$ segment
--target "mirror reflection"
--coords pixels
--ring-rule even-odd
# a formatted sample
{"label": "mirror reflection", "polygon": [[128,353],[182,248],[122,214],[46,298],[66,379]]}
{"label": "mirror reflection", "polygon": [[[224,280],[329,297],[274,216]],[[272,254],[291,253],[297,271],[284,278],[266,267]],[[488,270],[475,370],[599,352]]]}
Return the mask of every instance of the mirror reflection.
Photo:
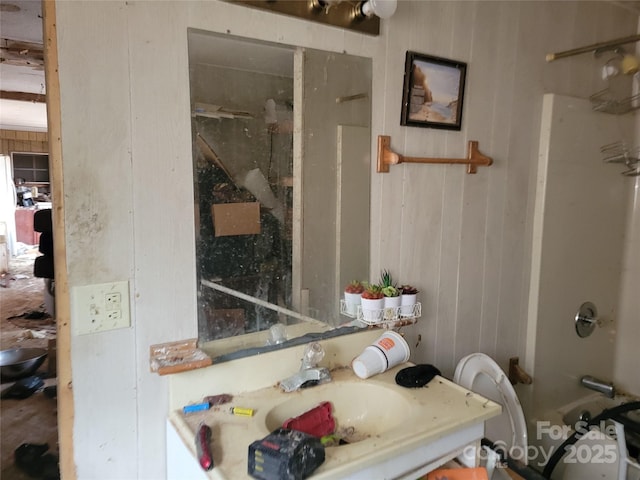
{"label": "mirror reflection", "polygon": [[369,259],[370,94],[371,88],[371,59],[284,45],[277,45],[199,31],[189,31],[189,61],[195,196],[199,342],[214,357],[234,350],[295,343],[294,338],[350,325],[353,319],[340,315],[339,302],[344,286],[352,280],[368,278]]}

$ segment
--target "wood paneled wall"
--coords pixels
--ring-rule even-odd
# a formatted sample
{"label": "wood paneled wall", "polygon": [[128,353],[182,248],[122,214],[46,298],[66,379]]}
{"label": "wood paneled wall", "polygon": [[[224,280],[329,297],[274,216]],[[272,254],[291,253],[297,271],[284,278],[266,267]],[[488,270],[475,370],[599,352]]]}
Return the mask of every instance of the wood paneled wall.
{"label": "wood paneled wall", "polygon": [[8,155],[13,152],[48,153],[48,132],[37,132],[0,129],[0,154]]}
{"label": "wood paneled wall", "polygon": [[[509,357],[525,353],[534,197],[543,93],[550,92],[585,97],[597,90],[602,77],[590,54],[547,64],[545,54],[636,33],[638,18],[609,2],[535,1],[509,2],[401,1],[393,18],[383,22],[381,36],[371,37],[223,2],[124,2],[56,2],[59,54],[64,186],[75,196],[64,208],[69,287],[128,279],[132,286],[132,327],[93,335],[72,335],[75,461],[80,479],[165,478],[165,422],[169,406],[168,382],[149,373],[148,345],[197,335],[196,315],[195,246],[192,209],[193,189],[189,103],[187,28],[192,28],[369,57],[373,59],[372,153],[378,133],[392,136],[392,149],[408,156],[463,157],[467,140],[479,140],[482,152],[493,157],[495,164],[471,176],[456,165],[400,165],[385,174],[371,174],[371,277],[377,279],[382,268],[389,268],[397,279],[420,287],[423,307],[420,323],[406,330],[415,363],[433,363],[450,376],[461,356],[481,350],[507,366]],[[468,62],[462,132],[400,126],[405,51],[407,50]]]}
{"label": "wood paneled wall", "polygon": [[[546,64],[545,54],[632,34],[637,30],[638,18],[605,2],[429,2],[400,2],[397,12],[388,22],[386,56],[374,73],[374,94],[384,90],[381,100],[374,102],[373,132],[391,136],[392,150],[408,156],[463,157],[467,140],[478,140],[481,152],[494,158],[494,165],[467,176],[462,166],[405,164],[391,168],[391,173],[372,175],[372,276],[387,268],[402,282],[414,283],[421,289],[422,317],[417,326],[407,331],[413,362],[436,364],[444,374],[452,375],[460,358],[477,351],[490,355],[506,370],[510,356],[524,356],[527,343],[527,311],[531,254],[532,225],[543,94],[551,92],[586,98],[604,87],[598,63],[591,55],[577,56]],[[468,62],[461,133],[400,126],[404,56],[407,50]],[[599,161],[597,150],[593,158],[583,161]]]}

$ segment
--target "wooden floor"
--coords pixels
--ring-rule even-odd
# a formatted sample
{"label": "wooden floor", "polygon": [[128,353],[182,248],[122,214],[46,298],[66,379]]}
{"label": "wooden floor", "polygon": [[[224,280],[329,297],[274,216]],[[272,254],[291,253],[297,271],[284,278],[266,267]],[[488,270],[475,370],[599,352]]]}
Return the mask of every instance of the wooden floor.
{"label": "wooden floor", "polygon": [[[36,320],[22,318],[25,313],[36,311],[44,311],[44,279],[33,277],[33,259],[38,254],[31,249],[11,260],[8,273],[0,276],[0,349],[23,347],[48,349],[49,340],[55,339],[55,320],[50,317]],[[58,455],[57,436],[57,403],[55,398],[47,398],[41,390],[24,400],[12,399],[0,400],[0,480],[34,480],[14,465],[14,450],[23,443],[49,444],[49,453]],[[53,365],[49,366],[49,357],[36,373],[45,377],[45,386],[55,385],[55,359],[52,359]],[[12,386],[15,382],[5,382],[0,385],[2,391]]]}
{"label": "wooden floor", "polygon": [[[47,398],[42,392],[38,392],[24,400],[10,399],[0,400],[1,439],[0,444],[1,457],[0,472],[0,478],[10,480],[21,480],[34,479],[15,466],[13,455],[16,448],[24,443],[42,444],[46,442],[49,446],[49,452],[58,456],[57,437],[57,403],[55,399]],[[55,384],[55,379],[46,379],[45,386]],[[13,383],[1,385],[3,390]]]}

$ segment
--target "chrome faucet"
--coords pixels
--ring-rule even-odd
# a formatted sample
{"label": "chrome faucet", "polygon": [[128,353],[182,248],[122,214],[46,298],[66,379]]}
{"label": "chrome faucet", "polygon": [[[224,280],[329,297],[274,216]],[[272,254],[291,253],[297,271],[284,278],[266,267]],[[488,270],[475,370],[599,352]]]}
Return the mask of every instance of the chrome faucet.
{"label": "chrome faucet", "polygon": [[603,394],[609,398],[614,398],[615,394],[615,389],[612,383],[608,383],[591,376],[586,375],[582,377],[580,381],[581,385],[587,388]]}
{"label": "chrome faucet", "polygon": [[317,342],[312,342],[305,347],[300,370],[295,374],[281,381],[280,386],[284,392],[290,392],[328,382],[332,380],[329,370],[324,367],[318,367],[317,365],[324,357],[325,353],[323,347]]}

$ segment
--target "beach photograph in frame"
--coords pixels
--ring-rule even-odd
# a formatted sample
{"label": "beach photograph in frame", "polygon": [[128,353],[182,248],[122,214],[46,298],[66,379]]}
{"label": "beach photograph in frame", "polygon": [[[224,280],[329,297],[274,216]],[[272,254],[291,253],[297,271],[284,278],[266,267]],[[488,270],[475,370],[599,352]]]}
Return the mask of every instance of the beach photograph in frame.
{"label": "beach photograph in frame", "polygon": [[462,122],[462,111],[466,71],[467,67],[466,63],[407,51],[406,54],[402,108],[401,125],[454,130],[460,130]]}

